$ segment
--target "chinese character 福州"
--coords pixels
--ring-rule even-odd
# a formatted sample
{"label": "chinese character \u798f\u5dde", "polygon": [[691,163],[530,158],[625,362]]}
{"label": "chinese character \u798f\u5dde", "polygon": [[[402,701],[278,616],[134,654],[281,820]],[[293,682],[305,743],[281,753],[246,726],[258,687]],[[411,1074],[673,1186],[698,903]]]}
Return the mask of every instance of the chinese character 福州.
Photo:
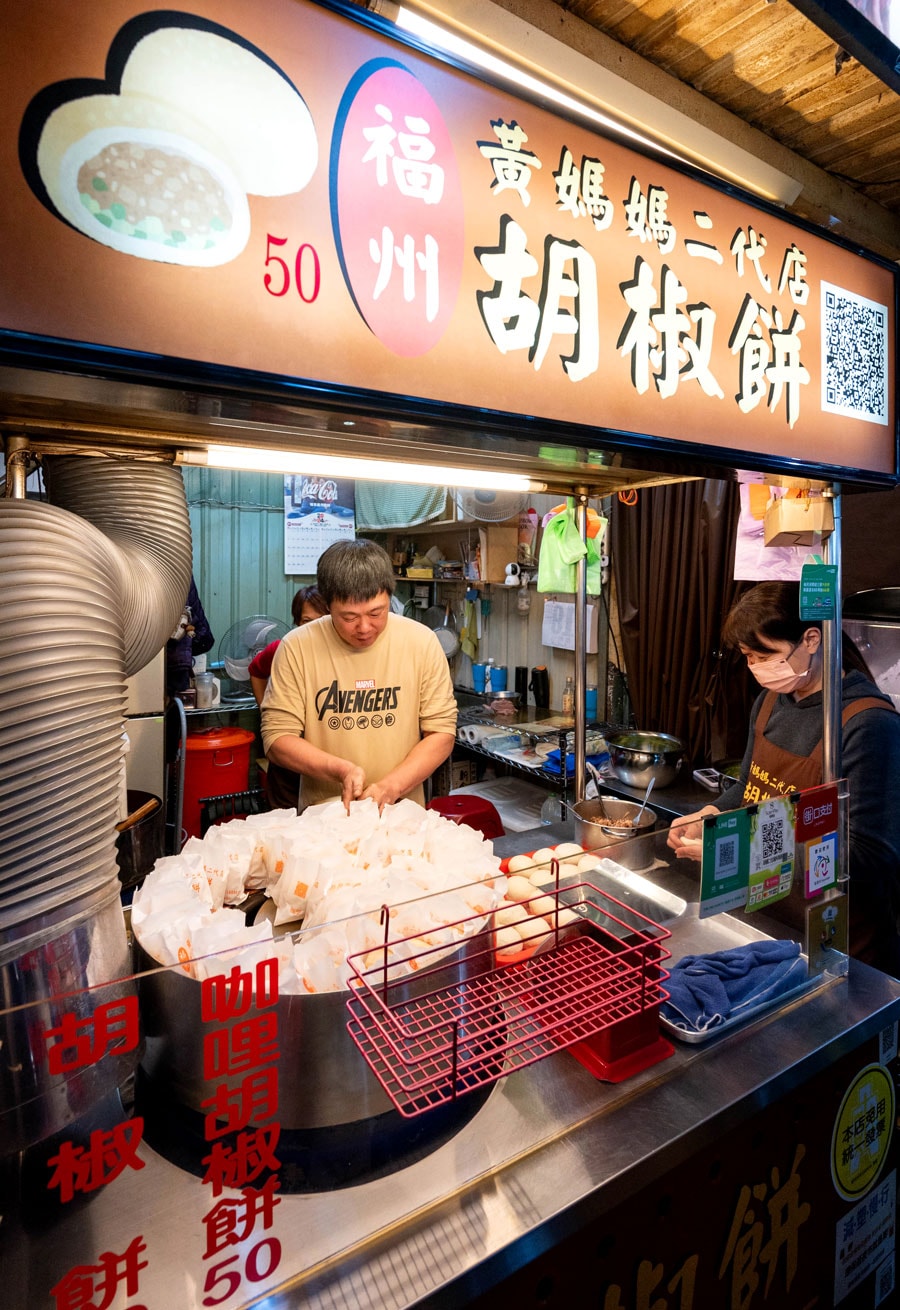
{"label": "chinese character \u798f\u5dde", "polygon": [[394,269],[399,270],[402,280],[402,294],[405,302],[412,303],[416,298],[417,272],[424,273],[424,311],[427,322],[434,322],[440,308],[439,245],[431,234],[425,234],[423,250],[417,250],[413,236],[405,233],[398,245],[391,229],[384,225],[380,240],[372,236],[369,242],[370,257],[379,269],[372,294],[373,300],[378,300],[390,283]]}
{"label": "chinese character \u798f\u5dde", "polygon": [[393,113],[386,105],[377,104],[374,111],[383,121],[379,124],[363,130],[363,136],[371,143],[361,162],[365,163],[374,160],[376,167],[376,181],[378,186],[385,187],[391,175],[398,190],[402,195],[431,204],[438,204],[443,194],[445,177],[443,168],[433,161],[435,146],[430,137],[430,124],[419,115],[405,115],[403,122],[404,130],[397,131],[393,125]]}

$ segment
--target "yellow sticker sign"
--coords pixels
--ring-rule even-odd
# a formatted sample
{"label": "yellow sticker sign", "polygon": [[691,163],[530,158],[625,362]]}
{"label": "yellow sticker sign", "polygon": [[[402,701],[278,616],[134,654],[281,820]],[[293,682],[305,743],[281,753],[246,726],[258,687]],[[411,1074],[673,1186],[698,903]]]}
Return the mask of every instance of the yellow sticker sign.
{"label": "yellow sticker sign", "polygon": [[892,1138],[895,1112],[895,1096],[893,1083],[886,1069],[877,1062],[867,1066],[856,1075],[844,1096],[835,1123],[832,1141],[831,1160],[832,1176],[836,1190],[846,1201],[858,1200],[871,1188],[878,1178],[886,1158]]}

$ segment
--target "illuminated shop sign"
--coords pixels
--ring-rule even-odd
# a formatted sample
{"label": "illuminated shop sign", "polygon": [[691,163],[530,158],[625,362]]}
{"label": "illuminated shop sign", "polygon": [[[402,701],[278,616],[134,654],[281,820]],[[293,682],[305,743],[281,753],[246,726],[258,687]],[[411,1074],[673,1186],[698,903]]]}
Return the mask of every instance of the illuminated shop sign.
{"label": "illuminated shop sign", "polygon": [[0,328],[327,385],[459,405],[679,443],[686,442],[889,476],[895,473],[896,272],[888,265],[783,219],[776,211],[632,149],[415,50],[362,21],[301,0],[219,0],[179,12],[118,0],[76,12],[63,0],[11,0],[3,15],[2,214],[13,258],[0,291]]}

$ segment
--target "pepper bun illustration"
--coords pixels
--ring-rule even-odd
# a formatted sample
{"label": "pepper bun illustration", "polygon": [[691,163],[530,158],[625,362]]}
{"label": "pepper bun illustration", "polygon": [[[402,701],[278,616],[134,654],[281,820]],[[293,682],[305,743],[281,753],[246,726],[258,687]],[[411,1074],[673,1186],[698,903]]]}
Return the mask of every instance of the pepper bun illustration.
{"label": "pepper bun illustration", "polygon": [[19,146],[21,167],[35,195],[56,215],[88,237],[121,253],[174,264],[208,267],[228,263],[242,251],[250,235],[249,195],[276,196],[300,192],[311,179],[318,164],[318,141],[310,111],[296,87],[264,53],[229,30],[193,15],[169,12],[143,15],[122,27],[109,48],[105,80],[75,79],[50,85],[34,97],[23,118]]}

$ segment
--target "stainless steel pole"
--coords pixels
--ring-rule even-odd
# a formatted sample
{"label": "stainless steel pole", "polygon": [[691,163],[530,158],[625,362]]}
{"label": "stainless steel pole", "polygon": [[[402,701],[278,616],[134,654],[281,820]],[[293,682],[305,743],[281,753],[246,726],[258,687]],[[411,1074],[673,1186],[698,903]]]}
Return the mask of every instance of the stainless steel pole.
{"label": "stainless steel pole", "polygon": [[[587,571],[586,556],[577,561],[576,572],[575,621],[574,629],[575,661],[574,754],[574,794],[576,802],[585,799],[586,773],[586,678],[587,644]],[[576,491],[576,523],[582,542],[587,541],[587,488],[579,487]]]}
{"label": "stainless steel pole", "polygon": [[834,514],[834,530],[825,544],[823,556],[827,563],[837,565],[837,576],[834,618],[823,623],[823,782],[832,782],[841,777],[842,732],[841,727],[842,692],[841,686],[842,678],[841,638],[842,628],[841,533],[841,505],[840,484],[834,484],[823,493],[832,499]]}

